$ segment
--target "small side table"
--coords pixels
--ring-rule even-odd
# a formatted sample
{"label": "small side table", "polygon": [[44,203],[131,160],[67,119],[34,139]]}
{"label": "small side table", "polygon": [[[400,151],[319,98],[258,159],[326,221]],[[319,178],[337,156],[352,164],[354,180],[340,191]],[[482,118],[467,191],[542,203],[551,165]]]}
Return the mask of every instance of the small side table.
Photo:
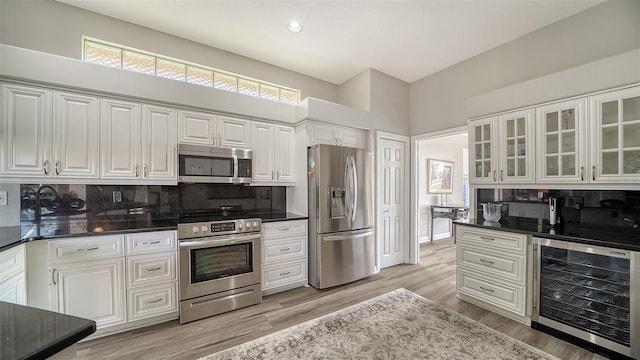
{"label": "small side table", "polygon": [[450,205],[429,205],[431,218],[430,225],[430,241],[433,241],[433,226],[435,218],[445,218],[449,219],[449,231],[452,232],[452,221],[463,218],[467,216],[469,211],[469,207],[464,205],[457,205],[454,204]]}

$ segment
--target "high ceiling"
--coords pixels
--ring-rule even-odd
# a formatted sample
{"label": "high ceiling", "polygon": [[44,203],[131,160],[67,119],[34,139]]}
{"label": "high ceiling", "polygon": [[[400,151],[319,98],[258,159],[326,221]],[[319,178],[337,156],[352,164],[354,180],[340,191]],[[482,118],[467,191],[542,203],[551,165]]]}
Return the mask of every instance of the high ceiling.
{"label": "high ceiling", "polygon": [[[226,1],[201,0],[56,0],[75,6],[252,58],[337,84],[341,84],[367,68],[373,68],[410,83],[426,76],[598,4],[603,0],[543,0],[461,1],[453,0],[431,1]],[[287,25],[292,19],[302,23],[303,31],[297,34],[288,32]]]}

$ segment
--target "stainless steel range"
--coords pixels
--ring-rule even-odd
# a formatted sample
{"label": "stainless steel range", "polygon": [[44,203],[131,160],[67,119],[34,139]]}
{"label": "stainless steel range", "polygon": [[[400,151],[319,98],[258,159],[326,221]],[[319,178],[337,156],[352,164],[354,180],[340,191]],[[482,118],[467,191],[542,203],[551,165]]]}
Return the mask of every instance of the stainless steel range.
{"label": "stainless steel range", "polygon": [[260,303],[262,299],[261,290],[261,218],[233,219],[217,221],[182,222],[178,224],[180,275],[180,323],[186,323],[239,308]]}

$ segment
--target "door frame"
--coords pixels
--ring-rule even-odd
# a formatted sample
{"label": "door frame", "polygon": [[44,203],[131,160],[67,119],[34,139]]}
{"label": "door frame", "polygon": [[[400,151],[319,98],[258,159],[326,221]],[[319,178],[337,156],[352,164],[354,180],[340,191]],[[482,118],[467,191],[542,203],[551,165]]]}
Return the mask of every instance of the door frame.
{"label": "door frame", "polygon": [[[411,172],[411,228],[410,242],[413,250],[410,254],[410,263],[417,264],[419,261],[419,242],[418,229],[420,212],[419,214],[418,196],[419,192],[418,179],[418,165],[419,158],[418,149],[419,151],[418,142],[420,141],[433,139],[446,136],[468,133],[468,127],[466,125],[423,134],[417,135],[411,137],[411,157],[412,161]],[[475,197],[470,194],[470,195],[470,206]]]}
{"label": "door frame", "polygon": [[[380,150],[380,143],[382,139],[396,141],[404,143],[404,150],[405,154],[404,167],[404,211],[405,215],[401,222],[402,226],[409,227],[411,218],[410,196],[411,192],[410,183],[410,160],[411,156],[410,149],[410,137],[381,131],[376,131],[376,141],[375,152],[376,156],[375,165],[375,174],[379,179],[379,171],[381,171],[381,166],[383,153]],[[379,205],[379,201],[376,200],[375,204],[376,234],[376,271],[380,271],[382,257],[380,251],[380,235],[382,230],[380,221],[381,211]],[[410,234],[406,234],[406,239],[404,251],[404,263],[417,263],[410,260],[414,257],[417,258],[414,253],[416,248],[412,243]],[[384,190],[381,186],[381,181],[375,182],[376,193],[375,198],[379,199]]]}

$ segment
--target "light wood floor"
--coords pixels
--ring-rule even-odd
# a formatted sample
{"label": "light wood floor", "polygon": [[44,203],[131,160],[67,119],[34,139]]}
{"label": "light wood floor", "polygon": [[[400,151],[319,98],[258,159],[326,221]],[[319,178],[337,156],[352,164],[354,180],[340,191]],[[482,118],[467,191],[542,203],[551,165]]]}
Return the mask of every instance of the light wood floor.
{"label": "light wood floor", "polygon": [[311,287],[304,287],[264,297],[261,304],[179,326],[178,320],[80,343],[76,359],[195,359],[329,313],[398,288],[405,288],[490,327],[563,359],[603,359],[588,351],[458,299],[455,293],[455,246],[450,238],[421,245],[420,265],[400,265],[384,269],[377,274],[366,279],[333,289],[319,291]]}

